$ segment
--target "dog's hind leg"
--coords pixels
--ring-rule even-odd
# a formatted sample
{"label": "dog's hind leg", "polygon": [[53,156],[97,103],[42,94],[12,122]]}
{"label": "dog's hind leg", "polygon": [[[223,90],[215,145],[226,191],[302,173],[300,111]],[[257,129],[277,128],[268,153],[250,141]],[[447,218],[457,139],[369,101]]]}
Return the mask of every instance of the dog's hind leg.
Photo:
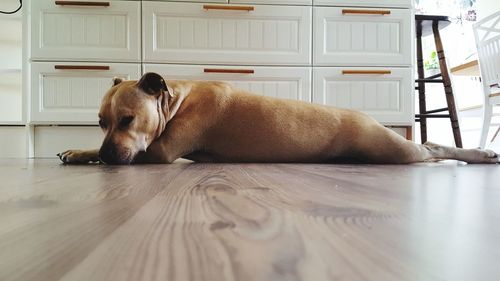
{"label": "dog's hind leg", "polygon": [[430,155],[430,159],[435,159],[439,160],[444,159],[453,159],[467,162],[468,163],[492,163],[492,164],[500,162],[499,157],[495,152],[491,150],[471,149],[465,149],[445,146],[437,144],[431,142],[427,142],[423,145],[421,145],[423,149],[427,151],[426,155]]}
{"label": "dog's hind leg", "polygon": [[437,160],[452,159],[463,161],[470,163],[488,163],[490,164],[499,163],[499,156],[494,152],[490,150],[472,149],[464,149],[445,146],[428,142],[422,145],[405,139],[391,130],[382,126],[375,126],[368,130],[365,139],[369,139],[369,142],[365,141],[359,143],[357,153],[358,157],[372,163],[402,164]]}

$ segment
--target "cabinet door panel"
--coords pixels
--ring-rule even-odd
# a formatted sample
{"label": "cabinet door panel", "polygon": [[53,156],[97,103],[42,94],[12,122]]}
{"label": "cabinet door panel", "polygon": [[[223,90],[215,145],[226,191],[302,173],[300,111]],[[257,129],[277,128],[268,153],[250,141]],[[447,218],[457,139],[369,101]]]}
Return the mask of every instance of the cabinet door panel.
{"label": "cabinet door panel", "polygon": [[[273,97],[290,99],[307,101],[311,101],[311,68],[307,67],[250,67],[246,66],[230,67],[225,66],[173,65],[148,64],[144,66],[144,72],[156,72],[164,76],[166,80],[198,80],[221,81],[228,82],[239,88],[249,91],[256,94]],[[213,72],[219,70],[223,71],[228,69],[235,70],[254,71],[250,74],[236,73]],[[205,70],[210,70],[210,73],[206,73]]]}
{"label": "cabinet door panel", "polygon": [[220,4],[224,3],[228,3],[230,1],[226,0],[195,0],[197,1],[189,0],[150,0],[148,1],[166,2],[192,2],[209,3],[220,3]]}
{"label": "cabinet door panel", "polygon": [[109,6],[94,6],[58,5],[52,0],[37,0],[31,2],[31,60],[86,61],[115,61],[140,62],[140,2],[130,1],[110,1],[102,2],[93,0],[88,2],[103,3],[109,3]]}
{"label": "cabinet door panel", "polygon": [[[311,7],[259,5],[244,6],[238,5],[207,5],[193,3],[143,2],[143,30],[144,62],[175,63],[250,65],[309,65],[311,57],[310,52],[311,38]],[[222,8],[237,8],[240,7],[253,10],[226,10]]]}
{"label": "cabinet door panel", "polygon": [[[314,65],[343,66],[410,66],[412,62],[412,42],[411,13],[409,9],[361,9],[329,7],[315,7],[314,21],[315,25],[315,48]],[[368,14],[372,12],[381,14]]]}
{"label": "cabinet door panel", "polygon": [[370,7],[385,7],[412,8],[412,0],[358,0],[354,1],[350,0],[313,0],[314,5],[323,6],[347,6]]}
{"label": "cabinet door panel", "polygon": [[312,5],[312,0],[230,0],[230,3],[235,4],[253,4],[282,5]]}
{"label": "cabinet door panel", "polygon": [[[411,76],[412,72],[410,68],[385,68],[382,70],[378,68],[315,67],[313,71],[314,83],[314,87],[313,102],[316,103],[361,111],[373,117],[381,123],[393,125],[411,125],[413,118],[413,95]],[[380,70],[387,74],[376,74]]]}
{"label": "cabinet door panel", "polygon": [[[140,64],[117,64],[103,63],[99,64],[93,63],[61,63],[37,62],[31,64],[31,121],[34,123],[57,122],[61,124],[81,123],[86,124],[97,124],[98,119],[97,114],[103,96],[112,85],[112,77],[121,77],[127,79],[138,79],[140,76]],[[55,69],[67,66],[71,68],[79,67],[91,69]],[[109,69],[92,69],[93,68],[104,68],[109,67]]]}

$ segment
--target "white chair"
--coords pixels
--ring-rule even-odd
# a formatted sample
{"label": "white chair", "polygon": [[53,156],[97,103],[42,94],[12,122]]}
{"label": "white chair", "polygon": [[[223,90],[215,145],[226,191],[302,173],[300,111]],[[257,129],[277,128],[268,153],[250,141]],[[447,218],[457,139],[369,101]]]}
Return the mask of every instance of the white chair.
{"label": "white chair", "polygon": [[480,141],[480,147],[484,149],[491,124],[491,120],[493,115],[493,106],[500,105],[500,11],[499,11],[491,15],[474,24],[473,29],[477,48],[479,64],[481,73],[484,96],[484,103],[483,122]]}

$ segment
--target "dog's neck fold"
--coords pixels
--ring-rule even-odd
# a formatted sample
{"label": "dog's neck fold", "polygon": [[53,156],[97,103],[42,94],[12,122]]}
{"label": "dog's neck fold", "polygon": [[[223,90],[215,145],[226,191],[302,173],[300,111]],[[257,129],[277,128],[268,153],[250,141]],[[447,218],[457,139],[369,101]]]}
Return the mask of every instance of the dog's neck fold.
{"label": "dog's neck fold", "polygon": [[158,97],[157,102],[157,108],[159,116],[159,123],[158,128],[156,134],[156,138],[159,138],[165,129],[167,124],[175,115],[179,109],[181,104],[185,97],[182,91],[178,92],[174,92],[173,88],[171,88],[167,83],[167,90],[163,94]]}
{"label": "dog's neck fold", "polygon": [[168,93],[168,100],[167,104],[166,109],[168,112],[168,114],[166,114],[167,118],[166,123],[168,123],[175,115],[179,109],[186,95],[183,91],[175,92],[174,91],[171,87],[167,85]]}

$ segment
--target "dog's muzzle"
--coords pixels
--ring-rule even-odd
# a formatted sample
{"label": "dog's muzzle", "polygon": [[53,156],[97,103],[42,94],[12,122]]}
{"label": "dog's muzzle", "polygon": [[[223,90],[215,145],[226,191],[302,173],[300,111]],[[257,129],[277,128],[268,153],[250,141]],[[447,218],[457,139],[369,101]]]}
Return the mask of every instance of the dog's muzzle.
{"label": "dog's muzzle", "polygon": [[116,145],[112,143],[104,143],[101,147],[99,151],[99,157],[101,161],[107,164],[114,165],[126,165],[131,163],[132,159],[130,151],[127,149],[120,148]]}

